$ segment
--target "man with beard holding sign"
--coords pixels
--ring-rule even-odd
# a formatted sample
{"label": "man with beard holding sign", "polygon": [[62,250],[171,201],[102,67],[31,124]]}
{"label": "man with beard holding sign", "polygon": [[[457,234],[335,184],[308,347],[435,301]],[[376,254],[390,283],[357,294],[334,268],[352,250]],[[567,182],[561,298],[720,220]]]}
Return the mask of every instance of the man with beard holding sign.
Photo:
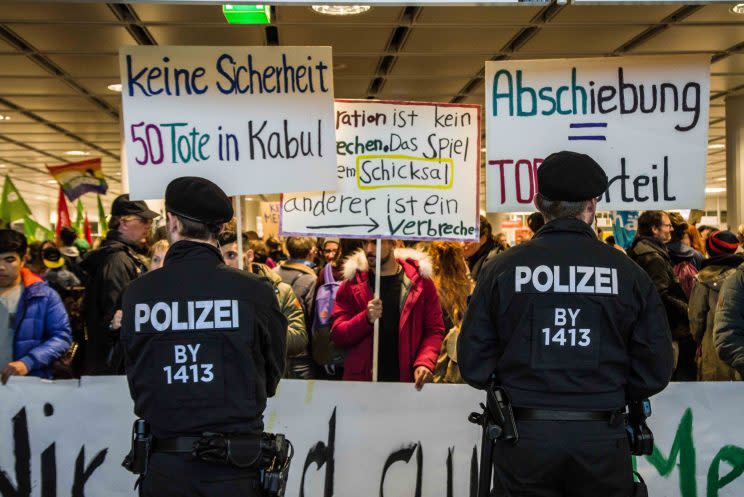
{"label": "man with beard holding sign", "polygon": [[[672,342],[664,308],[655,287],[643,270],[624,255],[600,241],[592,228],[599,198],[609,184],[604,170],[589,156],[568,151],[550,155],[538,170],[538,193],[534,202],[547,224],[537,231],[533,239],[496,256],[482,271],[464,320],[458,344],[458,359],[463,378],[475,388],[489,388],[489,409],[479,422],[491,415],[497,428],[491,435],[497,495],[513,497],[627,497],[633,496],[631,453],[647,453],[653,440],[644,420],[651,413],[647,398],[666,388],[672,372]],[[635,438],[626,435],[625,404],[631,406],[627,423]]]}

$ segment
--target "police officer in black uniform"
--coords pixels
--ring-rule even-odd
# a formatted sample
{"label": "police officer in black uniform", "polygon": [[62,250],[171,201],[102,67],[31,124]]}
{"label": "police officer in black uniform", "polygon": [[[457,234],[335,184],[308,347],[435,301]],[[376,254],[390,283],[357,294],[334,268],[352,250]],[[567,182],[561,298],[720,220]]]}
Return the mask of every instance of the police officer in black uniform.
{"label": "police officer in black uniform", "polygon": [[493,451],[495,494],[513,497],[631,497],[634,492],[629,444],[622,411],[627,403],[650,397],[664,389],[670,380],[673,362],[671,335],[664,308],[651,280],[642,269],[622,253],[598,240],[593,227],[598,198],[608,187],[607,175],[590,156],[569,152],[552,153],[538,169],[538,192],[534,203],[548,223],[530,241],[496,256],[484,269],[471,300],[458,341],[459,368],[465,381],[477,388],[485,388],[493,378],[510,397],[519,437],[517,443],[496,442]]}
{"label": "police officer in black uniform", "polygon": [[[184,177],[171,181],[166,190],[167,233],[171,245],[162,268],[148,273],[130,285],[123,298],[123,318],[121,338],[125,347],[127,376],[137,415],[149,424],[152,449],[141,486],[141,496],[259,496],[257,449],[263,429],[263,414],[267,398],[274,395],[285,366],[286,321],[280,311],[271,287],[251,274],[228,267],[224,264],[216,239],[224,224],[233,217],[231,201],[217,185],[202,178]],[[225,447],[225,439],[242,452],[232,459],[241,461],[240,468],[226,461],[206,462],[193,454],[195,447],[204,441]]]}

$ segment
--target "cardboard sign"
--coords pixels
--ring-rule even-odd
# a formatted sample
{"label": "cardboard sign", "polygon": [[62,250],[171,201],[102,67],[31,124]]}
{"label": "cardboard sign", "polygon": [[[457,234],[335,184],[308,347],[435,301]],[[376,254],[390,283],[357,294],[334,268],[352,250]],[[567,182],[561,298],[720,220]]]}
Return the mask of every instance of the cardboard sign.
{"label": "cardboard sign", "polygon": [[[282,380],[276,397],[270,399],[265,414],[266,431],[286,434],[295,451],[289,474],[286,497],[356,496],[367,497],[379,496],[382,487],[386,496],[464,497],[476,494],[480,430],[466,419],[484,398],[482,392],[465,385],[427,385],[418,393],[411,384]],[[11,377],[9,384],[0,388],[0,497],[98,496],[135,497],[135,476],[125,471],[120,464],[130,447],[130,429],[135,416],[125,376],[111,377],[83,377],[81,383],[75,380],[51,382],[25,377]],[[649,487],[649,495],[669,497],[711,496],[734,497],[744,495],[741,461],[744,454],[744,432],[739,428],[743,391],[736,382],[690,382],[670,385],[664,392],[652,398],[653,415],[648,422],[655,435],[655,454],[636,459],[638,469]]]}
{"label": "cardboard sign", "polygon": [[173,179],[182,176],[200,176],[214,181],[229,195],[273,193],[335,187],[335,143],[333,127],[333,66],[331,47],[228,47],[139,46],[122,48],[120,54],[125,149],[131,198],[136,199],[162,199],[166,185]]}
{"label": "cardboard sign", "polygon": [[282,235],[295,235],[436,240],[476,240],[479,236],[478,194],[480,154],[480,106],[436,103],[354,100],[337,100],[335,110],[337,169],[338,184],[334,191],[282,195],[281,229]]}
{"label": "cardboard sign", "polygon": [[617,58],[486,62],[487,180],[487,209],[491,212],[521,211],[530,207],[537,189],[537,168],[550,153],[568,150],[589,154],[603,167],[610,180],[608,191],[600,198],[602,210],[634,210],[700,207],[704,205],[709,99],[709,56],[695,55],[670,57],[633,57]]}
{"label": "cardboard sign", "polygon": [[274,236],[278,236],[279,232],[280,204],[279,202],[264,202],[260,202],[260,207],[262,230],[263,231],[262,236],[265,239]]}

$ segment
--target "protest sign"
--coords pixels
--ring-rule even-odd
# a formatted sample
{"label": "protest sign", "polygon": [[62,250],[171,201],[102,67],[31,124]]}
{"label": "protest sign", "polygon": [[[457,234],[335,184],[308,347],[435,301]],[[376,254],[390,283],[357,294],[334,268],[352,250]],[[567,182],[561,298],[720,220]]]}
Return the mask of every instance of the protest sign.
{"label": "protest sign", "polygon": [[280,202],[261,202],[260,204],[260,213],[262,228],[262,236],[264,239],[272,236],[278,236],[279,232]]}
{"label": "protest sign", "polygon": [[487,210],[491,212],[521,211],[530,205],[537,190],[537,168],[550,153],[568,149],[590,155],[603,167],[610,181],[609,189],[600,199],[602,210],[634,210],[700,207],[704,205],[704,196],[709,100],[709,58],[706,54],[685,56],[486,62]]}
{"label": "protest sign", "polygon": [[333,236],[370,238],[476,240],[479,236],[478,194],[480,154],[480,106],[442,103],[353,100],[337,100],[335,108],[337,167],[338,184],[334,191],[282,195],[280,230],[285,235]]}
{"label": "protest sign", "polygon": [[214,181],[229,195],[273,193],[335,187],[332,56],[330,47],[228,47],[139,46],[122,48],[120,54],[125,145],[130,191],[132,199],[161,199],[166,186],[172,179],[182,176],[200,176]]}
{"label": "protest sign", "polygon": [[612,228],[616,243],[623,248],[626,249],[630,247],[636,235],[638,226],[638,218],[640,214],[638,211],[614,211],[612,214]]}
{"label": "protest sign", "polygon": [[[290,497],[395,496],[462,497],[474,495],[480,440],[480,429],[466,420],[483,400],[483,393],[464,385],[427,385],[418,393],[411,384],[282,380],[275,398],[270,399],[264,416],[267,431],[286,434],[295,448],[286,495]],[[123,469],[120,463],[129,450],[133,408],[125,376],[111,377],[85,377],[80,381],[45,382],[35,378],[14,377],[0,389],[0,497],[82,497],[134,497],[137,493],[133,488],[136,477]],[[649,487],[649,495],[669,497],[738,497],[744,494],[744,433],[739,426],[743,391],[736,382],[674,383],[652,400],[654,415],[648,420],[655,436],[655,454],[637,459],[635,463]]]}

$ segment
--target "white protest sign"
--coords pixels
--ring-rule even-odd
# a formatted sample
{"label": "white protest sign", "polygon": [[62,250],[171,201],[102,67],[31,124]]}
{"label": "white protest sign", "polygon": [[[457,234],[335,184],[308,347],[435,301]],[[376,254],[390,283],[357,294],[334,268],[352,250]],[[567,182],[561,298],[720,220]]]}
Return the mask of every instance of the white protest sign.
{"label": "white protest sign", "polygon": [[124,134],[130,193],[133,199],[162,199],[167,184],[173,179],[182,176],[200,176],[214,181],[229,195],[273,193],[335,187],[335,145],[333,125],[333,68],[331,47],[228,47],[138,46],[121,48],[120,69],[122,84]]}
{"label": "white protest sign", "polygon": [[439,103],[354,100],[336,100],[335,112],[337,167],[338,184],[334,191],[286,194],[282,198],[280,231],[285,235],[333,236],[370,238],[476,240],[479,236],[478,196],[480,153],[480,106]]}
{"label": "white protest sign", "polygon": [[537,168],[550,153],[569,150],[589,154],[603,167],[610,181],[609,190],[600,199],[602,210],[634,210],[703,207],[704,197],[709,101],[709,55],[668,57],[624,57],[619,58],[486,62],[487,210],[491,212],[521,211],[529,207],[537,190]]}
{"label": "white protest sign", "polygon": [[[474,493],[476,481],[472,473],[478,460],[480,435],[478,427],[467,422],[467,417],[483,400],[483,393],[464,385],[427,385],[418,393],[411,384],[369,383],[282,380],[277,396],[271,399],[265,413],[266,431],[285,433],[295,449],[286,496],[291,497],[379,497],[381,486],[387,496],[465,497]],[[133,417],[128,387],[125,377],[99,377],[51,383],[32,378],[13,377],[7,386],[0,386],[0,497],[134,497],[135,476],[122,469],[121,462],[128,450]],[[676,383],[652,399],[653,415],[648,422],[655,434],[655,454],[637,460],[638,469],[649,486],[649,495],[664,497],[739,497],[744,495],[744,432],[739,423],[744,394],[740,382]]]}

